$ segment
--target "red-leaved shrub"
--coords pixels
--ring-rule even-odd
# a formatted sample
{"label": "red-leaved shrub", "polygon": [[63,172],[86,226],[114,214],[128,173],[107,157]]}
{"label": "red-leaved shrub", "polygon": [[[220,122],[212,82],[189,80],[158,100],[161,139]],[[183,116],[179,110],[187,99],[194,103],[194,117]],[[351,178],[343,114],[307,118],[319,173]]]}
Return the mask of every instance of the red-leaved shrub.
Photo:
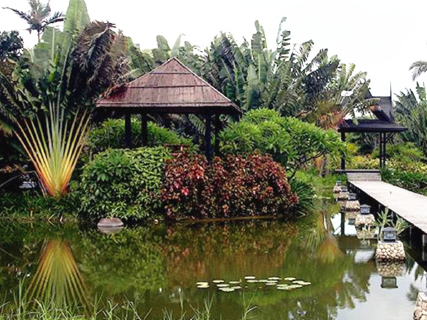
{"label": "red-leaved shrub", "polygon": [[246,157],[230,155],[225,159],[215,158],[209,165],[204,156],[181,153],[172,159],[167,160],[165,170],[165,182],[162,194],[162,200],[168,217],[173,219],[188,218],[218,218],[244,216],[285,214],[289,208],[298,203],[298,196],[292,193],[286,176],[285,169],[279,164],[272,160],[271,156],[263,156],[256,154],[250,155]]}

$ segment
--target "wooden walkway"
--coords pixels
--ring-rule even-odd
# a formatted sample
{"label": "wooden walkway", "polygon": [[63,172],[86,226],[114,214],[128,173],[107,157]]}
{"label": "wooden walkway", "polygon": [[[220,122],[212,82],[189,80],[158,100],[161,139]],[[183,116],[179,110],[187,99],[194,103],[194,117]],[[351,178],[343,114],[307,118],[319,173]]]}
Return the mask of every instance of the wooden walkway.
{"label": "wooden walkway", "polygon": [[382,181],[372,181],[360,179],[353,180],[349,175],[349,184],[368,195],[382,205],[388,208],[396,214],[420,229],[427,234],[427,197],[390,184]]}

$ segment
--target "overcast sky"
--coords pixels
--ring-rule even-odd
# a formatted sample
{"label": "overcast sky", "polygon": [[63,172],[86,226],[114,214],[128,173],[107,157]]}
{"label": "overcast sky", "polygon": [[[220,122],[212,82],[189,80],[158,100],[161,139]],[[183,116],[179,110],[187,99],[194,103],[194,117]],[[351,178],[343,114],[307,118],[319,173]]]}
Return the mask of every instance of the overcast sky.
{"label": "overcast sky", "polygon": [[[328,47],[330,55],[335,54],[345,63],[355,63],[358,70],[367,71],[371,82],[371,90],[374,95],[388,95],[391,81],[394,93],[414,86],[409,69],[410,64],[417,60],[427,60],[427,0],[282,0],[278,1],[226,0],[205,1],[187,0],[140,1],[136,0],[86,0],[91,20],[111,21],[136,43],[140,44],[141,48],[152,48],[156,46],[156,35],[160,34],[166,37],[171,45],[181,33],[185,35],[184,39],[203,48],[208,46],[213,37],[221,31],[231,32],[238,41],[245,37],[249,40],[254,30],[254,21],[258,19],[266,31],[269,47],[274,48],[279,23],[282,17],[288,17],[285,27],[291,31],[292,43],[299,43],[312,39],[315,43],[315,50]],[[10,11],[0,9],[0,30],[19,30],[25,42],[25,47],[31,47],[36,41],[36,34],[28,34],[25,23],[16,15]],[[8,6],[24,11],[28,10],[27,0],[0,0],[0,7]],[[51,0],[52,11],[66,11],[69,0]],[[426,77],[421,77],[419,81],[425,81]]]}

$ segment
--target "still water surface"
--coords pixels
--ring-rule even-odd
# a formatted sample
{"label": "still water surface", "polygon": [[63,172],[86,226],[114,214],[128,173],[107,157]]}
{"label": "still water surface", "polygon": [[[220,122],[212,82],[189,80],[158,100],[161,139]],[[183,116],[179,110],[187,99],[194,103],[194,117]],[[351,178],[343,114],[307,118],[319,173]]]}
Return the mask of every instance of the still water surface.
{"label": "still water surface", "polygon": [[[295,223],[276,221],[249,221],[218,223],[162,225],[124,229],[113,235],[103,234],[96,230],[76,225],[43,225],[4,223],[0,226],[0,289],[3,300],[12,301],[22,281],[25,297],[43,300],[55,299],[56,303],[84,305],[99,301],[102,308],[108,300],[120,305],[127,300],[135,301],[141,314],[149,314],[147,319],[161,319],[166,309],[178,317],[184,312],[190,317],[194,308],[202,308],[205,302],[211,302],[215,319],[233,320],[240,319],[244,308],[257,306],[250,314],[250,319],[411,319],[418,291],[426,289],[425,271],[412,256],[419,256],[412,250],[405,264],[379,267],[374,258],[375,240],[363,241],[357,239],[355,230],[341,214],[332,215],[322,212]],[[311,285],[289,291],[259,283],[247,283],[243,278],[250,275],[262,280],[271,277],[291,277],[311,283]],[[222,292],[211,282],[215,280],[242,281],[242,288],[232,292]],[[210,283],[209,289],[197,289],[197,281],[206,281]]]}

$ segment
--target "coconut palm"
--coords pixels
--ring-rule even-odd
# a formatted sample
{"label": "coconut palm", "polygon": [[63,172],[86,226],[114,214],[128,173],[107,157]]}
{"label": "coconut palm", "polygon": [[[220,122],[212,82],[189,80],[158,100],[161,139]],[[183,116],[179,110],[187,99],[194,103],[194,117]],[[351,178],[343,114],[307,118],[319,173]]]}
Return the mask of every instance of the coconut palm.
{"label": "coconut palm", "polygon": [[64,21],[64,15],[60,12],[54,12],[52,15],[49,0],[47,3],[43,3],[39,0],[29,0],[30,11],[26,12],[20,11],[16,9],[8,7],[4,7],[4,8],[12,11],[25,21],[26,21],[29,26],[27,30],[31,33],[32,31],[36,31],[38,39],[38,42],[40,42],[42,34],[47,26],[55,23]]}

